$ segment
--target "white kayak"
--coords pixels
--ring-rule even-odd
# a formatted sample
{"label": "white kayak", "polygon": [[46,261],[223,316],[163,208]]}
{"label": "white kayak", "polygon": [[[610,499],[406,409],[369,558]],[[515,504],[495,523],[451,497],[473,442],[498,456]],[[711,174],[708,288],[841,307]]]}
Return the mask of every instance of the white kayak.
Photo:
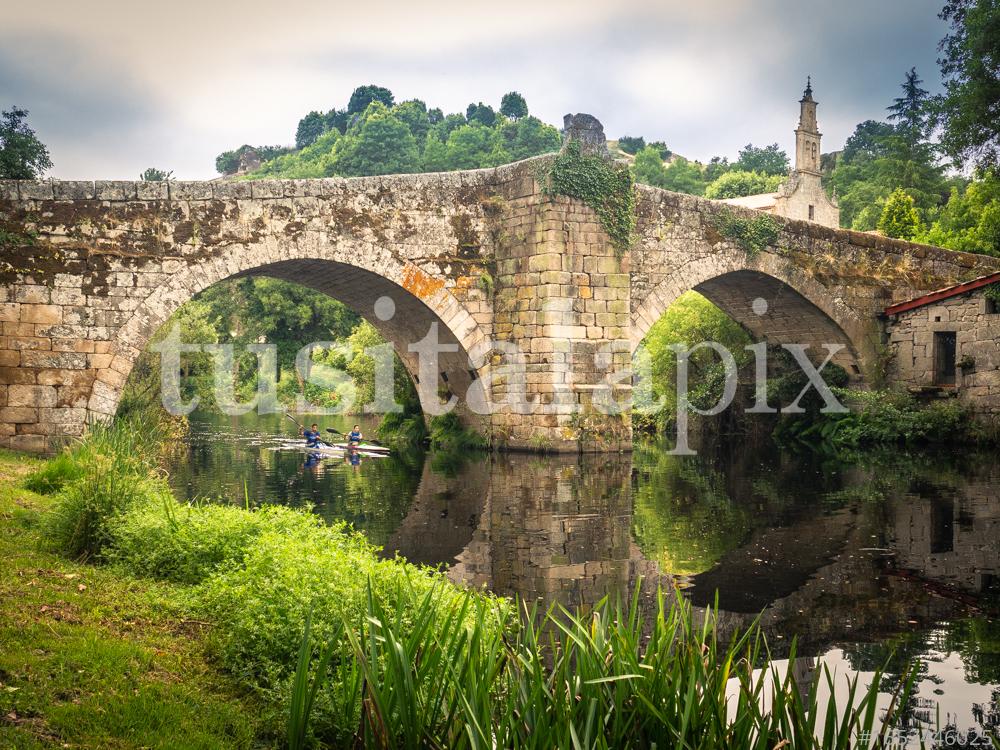
{"label": "white kayak", "polygon": [[[346,455],[348,451],[347,443],[324,444],[314,447],[309,447],[301,440],[293,440],[287,439],[281,441],[281,445],[276,449],[283,450],[299,450],[310,453],[314,453],[327,456],[342,457]],[[363,443],[359,446],[351,449],[361,455],[371,457],[387,457],[390,453],[390,448]]]}

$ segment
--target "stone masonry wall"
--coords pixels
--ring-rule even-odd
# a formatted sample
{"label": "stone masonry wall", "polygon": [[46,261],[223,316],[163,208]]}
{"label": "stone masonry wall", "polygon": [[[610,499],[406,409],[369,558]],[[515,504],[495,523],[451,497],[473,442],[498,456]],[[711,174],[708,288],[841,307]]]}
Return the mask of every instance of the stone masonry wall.
{"label": "stone masonry wall", "polygon": [[[498,341],[511,343],[521,352],[525,365],[523,375],[501,374],[494,379],[494,399],[499,402],[515,390],[533,404],[525,414],[511,410],[494,415],[494,437],[507,446],[561,450],[631,443],[630,415],[609,415],[594,406],[594,398],[619,396],[629,385],[612,388],[604,380],[611,370],[624,371],[631,361],[628,337],[629,281],[626,264],[619,260],[594,211],[580,201],[560,196],[543,196],[535,180],[529,180],[509,199],[504,221],[505,240],[498,249],[494,328]],[[497,358],[498,366],[510,361],[509,356]]]}
{"label": "stone masonry wall", "polygon": [[[982,290],[946,299],[934,304],[921,307],[891,317],[887,324],[892,380],[906,386],[920,388],[935,385],[934,332],[955,331],[956,335],[957,381],[953,392],[962,402],[970,405],[977,413],[1000,418],[1000,314],[992,313]],[[962,359],[972,360],[963,366]]]}

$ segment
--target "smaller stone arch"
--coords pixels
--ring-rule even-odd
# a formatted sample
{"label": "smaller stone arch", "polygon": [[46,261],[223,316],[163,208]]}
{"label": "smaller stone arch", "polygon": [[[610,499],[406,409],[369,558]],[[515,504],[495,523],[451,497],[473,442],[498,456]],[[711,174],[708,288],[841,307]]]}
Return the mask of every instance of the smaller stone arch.
{"label": "smaller stone arch", "polygon": [[[806,344],[818,360],[825,358],[824,344],[840,344],[844,348],[832,359],[857,380],[874,359],[877,330],[860,319],[858,315],[817,281],[775,253],[766,251],[751,259],[742,250],[732,249],[697,258],[678,267],[656,285],[632,312],[630,338],[632,349],[636,350],[649,331],[681,294],[689,290],[698,291],[744,327],[756,340],[767,340],[777,344]],[[753,301],[761,298],[766,304],[754,309]]]}

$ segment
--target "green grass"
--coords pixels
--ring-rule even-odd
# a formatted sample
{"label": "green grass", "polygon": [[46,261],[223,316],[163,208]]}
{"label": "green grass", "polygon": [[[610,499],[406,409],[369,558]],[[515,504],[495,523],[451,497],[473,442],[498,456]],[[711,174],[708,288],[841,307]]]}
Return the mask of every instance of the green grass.
{"label": "green grass", "polygon": [[26,473],[43,465],[39,460],[0,452],[0,747],[31,748],[66,747],[107,748],[157,747],[170,748],[245,748],[256,746],[261,735],[259,701],[221,673],[206,658],[207,627],[185,614],[183,591],[177,587],[121,575],[119,571],[75,563],[42,548],[41,519],[51,508],[52,500],[20,488],[19,482]]}

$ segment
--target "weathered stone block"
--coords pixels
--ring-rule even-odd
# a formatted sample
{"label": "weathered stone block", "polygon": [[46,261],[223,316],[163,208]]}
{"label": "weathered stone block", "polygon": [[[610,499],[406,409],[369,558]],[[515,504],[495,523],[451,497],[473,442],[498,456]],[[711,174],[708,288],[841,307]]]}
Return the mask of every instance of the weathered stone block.
{"label": "weathered stone block", "polygon": [[20,200],[52,200],[54,197],[53,184],[51,180],[22,180],[17,183]]}
{"label": "weathered stone block", "polygon": [[62,322],[62,307],[57,305],[45,304],[22,304],[20,308],[20,321],[25,323],[46,324],[58,324]]}
{"label": "weathered stone block", "polygon": [[64,385],[75,386],[89,386],[93,381],[95,377],[95,373],[91,370],[75,369],[71,370],[61,369],[42,369],[37,371],[27,370],[20,370],[23,372],[37,372],[37,383],[41,385],[64,386]]}
{"label": "weathered stone block", "polygon": [[56,200],[93,200],[96,196],[96,190],[94,181],[54,181],[53,186],[54,196]]}
{"label": "weathered stone block", "polygon": [[156,181],[144,180],[136,183],[136,198],[141,201],[162,201],[169,199],[169,181]]}
{"label": "weathered stone block", "polygon": [[8,406],[15,407],[19,406],[28,407],[56,406],[56,389],[50,386],[28,385],[10,385],[8,389]]}
{"label": "weathered stone block", "polygon": [[40,304],[46,304],[50,302],[50,289],[46,286],[34,284],[17,285],[14,300],[21,303]]}
{"label": "weathered stone block", "polygon": [[29,423],[36,422],[38,416],[36,408],[20,406],[8,406],[6,407],[0,407],[0,423],[14,424]]}
{"label": "weathered stone block", "polygon": [[43,435],[17,434],[9,438],[9,446],[12,450],[19,451],[37,453],[42,453],[46,451],[47,447],[47,438]]}
{"label": "weathered stone block", "polygon": [[22,352],[21,359],[22,366],[42,368],[83,369],[88,368],[88,355],[81,353],[26,350]]}
{"label": "weathered stone block", "polygon": [[34,384],[37,382],[36,371],[31,369],[19,367],[0,367],[0,384],[8,385],[11,384]]}
{"label": "weathered stone block", "polygon": [[211,200],[213,197],[213,190],[212,183],[207,182],[183,181],[169,181],[168,186],[169,199],[172,201],[193,201]]}
{"label": "weathered stone block", "polygon": [[35,350],[48,350],[51,346],[51,342],[46,338],[30,336],[29,337],[9,336],[7,342],[7,346],[12,350],[22,351]]}
{"label": "weathered stone block", "polygon": [[252,197],[251,185],[251,181],[241,180],[227,180],[213,183],[213,191],[215,199],[228,200],[233,200],[238,199],[247,200]]}
{"label": "weathered stone block", "polygon": [[95,182],[96,199],[104,201],[120,201],[135,200],[137,196],[137,189],[135,181],[115,181],[99,180]]}

